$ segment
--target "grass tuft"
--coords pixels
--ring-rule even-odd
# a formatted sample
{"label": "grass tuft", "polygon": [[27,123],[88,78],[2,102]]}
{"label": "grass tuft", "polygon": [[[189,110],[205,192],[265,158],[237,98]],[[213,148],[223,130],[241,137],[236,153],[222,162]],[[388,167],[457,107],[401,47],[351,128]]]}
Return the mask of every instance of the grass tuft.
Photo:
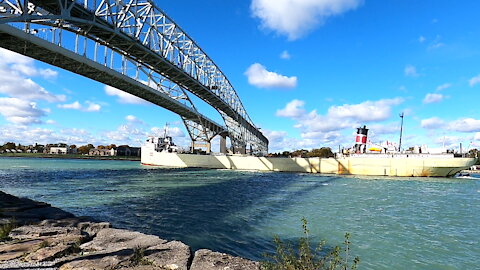
{"label": "grass tuft", "polygon": [[262,270],[338,270],[357,269],[358,265],[360,261],[359,257],[354,257],[352,262],[350,262],[350,233],[345,233],[345,239],[342,246],[336,246],[332,249],[326,249],[326,241],[321,241],[316,248],[312,247],[309,238],[308,221],[304,218],[302,218],[303,225],[302,226],[304,236],[299,239],[296,248],[292,243],[283,241],[277,236],[273,237],[276,248],[276,254],[265,254],[266,260],[261,263]]}
{"label": "grass tuft", "polygon": [[145,248],[135,247],[137,248],[134,248],[132,257],[130,259],[130,266],[147,265],[152,265],[153,263],[145,257]]}
{"label": "grass tuft", "polygon": [[0,226],[0,242],[11,240],[11,239],[9,236],[10,232],[17,227],[16,221],[15,220],[11,220],[6,224],[4,224]]}

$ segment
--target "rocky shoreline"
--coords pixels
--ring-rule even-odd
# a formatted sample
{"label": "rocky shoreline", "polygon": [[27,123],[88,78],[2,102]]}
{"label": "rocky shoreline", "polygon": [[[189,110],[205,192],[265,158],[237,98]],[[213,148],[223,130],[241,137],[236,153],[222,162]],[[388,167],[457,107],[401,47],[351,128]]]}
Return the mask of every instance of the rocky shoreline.
{"label": "rocky shoreline", "polygon": [[260,269],[260,263],[226,254],[203,249],[192,252],[190,247],[179,241],[167,241],[153,235],[148,235],[138,232],[113,228],[108,222],[97,222],[87,217],[76,217],[72,214],[45,203],[39,202],[24,198],[19,198],[0,191],[0,232],[13,222],[17,225],[9,233],[7,239],[0,240],[0,269],[18,270],[23,269],[38,269],[47,270],[52,269],[69,270],[126,269],[142,270],[146,269],[213,270],[241,270]]}

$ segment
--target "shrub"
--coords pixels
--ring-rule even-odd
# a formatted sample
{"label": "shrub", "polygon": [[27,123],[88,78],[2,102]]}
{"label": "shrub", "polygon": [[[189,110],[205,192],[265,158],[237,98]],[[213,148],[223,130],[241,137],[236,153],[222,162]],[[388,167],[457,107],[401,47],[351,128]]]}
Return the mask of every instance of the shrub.
{"label": "shrub", "polygon": [[6,241],[10,240],[9,233],[14,229],[17,227],[15,220],[12,220],[7,223],[0,226],[0,241]]}
{"label": "shrub", "polygon": [[343,247],[337,246],[329,250],[327,250],[325,241],[321,241],[316,248],[312,247],[309,240],[309,232],[306,219],[302,217],[304,236],[299,239],[298,246],[295,250],[292,243],[284,242],[277,236],[274,237],[274,242],[276,246],[276,254],[265,254],[267,261],[261,263],[262,270],[334,270],[339,269],[343,270],[352,269],[356,269],[360,261],[359,257],[355,257],[350,265],[349,258],[350,254],[350,234],[346,233]]}

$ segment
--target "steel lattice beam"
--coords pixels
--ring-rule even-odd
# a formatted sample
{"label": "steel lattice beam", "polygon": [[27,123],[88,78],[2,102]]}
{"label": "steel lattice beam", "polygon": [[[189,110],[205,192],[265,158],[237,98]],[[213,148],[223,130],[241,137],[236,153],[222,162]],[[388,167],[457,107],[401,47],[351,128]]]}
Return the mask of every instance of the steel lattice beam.
{"label": "steel lattice beam", "polygon": [[[262,133],[254,125],[243,106],[236,92],[224,74],[193,40],[164,13],[149,0],[79,0],[75,1],[69,0],[0,0],[0,23],[13,23],[18,22],[42,24],[76,33],[105,46],[128,59],[132,62],[165,78],[179,86],[180,90],[185,89],[194,94],[218,110],[225,121],[233,145],[237,147],[244,147],[249,143],[255,151],[265,153],[268,149],[268,141]],[[195,124],[206,125],[198,120]],[[203,134],[209,133],[208,127]],[[191,103],[187,96],[186,100]],[[97,53],[95,48],[95,58]]]}

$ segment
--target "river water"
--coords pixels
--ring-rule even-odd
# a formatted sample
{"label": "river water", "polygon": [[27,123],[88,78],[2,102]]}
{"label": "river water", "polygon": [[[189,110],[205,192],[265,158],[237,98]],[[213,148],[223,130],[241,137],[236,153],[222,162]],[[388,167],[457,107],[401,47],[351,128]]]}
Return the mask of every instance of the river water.
{"label": "river water", "polygon": [[53,159],[0,158],[0,190],[11,194],[49,203],[79,216],[83,215],[110,222],[116,227],[136,230],[163,238],[183,241],[194,249],[206,248],[258,260],[263,260],[263,253],[273,251],[272,237],[277,235],[286,240],[294,240],[302,235],[301,218],[305,217],[309,221],[310,235],[317,240],[325,239],[330,246],[342,243],[345,232],[351,233],[352,252],[361,258],[360,269],[478,269],[480,261],[480,180],[465,180],[455,179],[347,177],[293,173],[277,173],[243,172],[226,170],[174,169],[143,167],[139,162]]}

